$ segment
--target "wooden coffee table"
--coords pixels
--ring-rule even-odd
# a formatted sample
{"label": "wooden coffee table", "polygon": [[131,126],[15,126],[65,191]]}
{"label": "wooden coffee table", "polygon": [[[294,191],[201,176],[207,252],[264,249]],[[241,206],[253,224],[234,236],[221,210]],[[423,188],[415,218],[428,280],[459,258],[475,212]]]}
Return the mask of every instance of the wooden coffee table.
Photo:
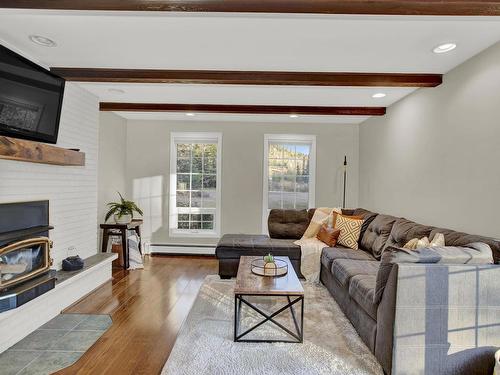
{"label": "wooden coffee table", "polygon": [[[235,302],[234,329],[234,342],[278,342],[303,343],[304,297],[304,290],[288,257],[274,257],[288,262],[288,273],[280,277],[274,277],[260,276],[251,272],[251,262],[262,257],[248,256],[241,256],[234,290]],[[276,339],[248,339],[242,338],[266,322],[269,322],[274,324],[293,338],[292,340]],[[284,306],[269,315],[253,304],[247,298],[252,296],[259,296],[274,299],[278,297],[285,297],[288,302]],[[265,318],[240,334],[241,310],[242,304],[244,304]],[[295,332],[273,319],[288,309],[290,310],[295,328]],[[295,305],[300,304],[300,320],[298,320],[295,310]]]}

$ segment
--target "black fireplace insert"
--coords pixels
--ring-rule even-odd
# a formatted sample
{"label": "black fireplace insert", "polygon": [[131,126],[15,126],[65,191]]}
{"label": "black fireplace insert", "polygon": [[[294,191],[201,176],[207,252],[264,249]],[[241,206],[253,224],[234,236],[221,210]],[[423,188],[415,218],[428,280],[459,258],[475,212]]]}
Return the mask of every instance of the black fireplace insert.
{"label": "black fireplace insert", "polygon": [[29,202],[0,204],[0,312],[17,307],[55,287],[55,272],[50,269],[52,262],[50,254],[52,243],[48,237],[49,230],[53,228],[49,224],[49,201]]}

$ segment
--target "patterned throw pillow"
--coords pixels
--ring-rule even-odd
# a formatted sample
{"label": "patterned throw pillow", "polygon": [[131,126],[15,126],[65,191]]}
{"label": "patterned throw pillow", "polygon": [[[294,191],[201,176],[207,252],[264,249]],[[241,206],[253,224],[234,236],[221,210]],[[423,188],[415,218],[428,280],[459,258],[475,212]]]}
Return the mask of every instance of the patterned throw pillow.
{"label": "patterned throw pillow", "polygon": [[337,242],[339,244],[345,246],[354,250],[359,250],[358,241],[360,236],[361,230],[363,223],[363,219],[354,219],[347,216],[342,215],[338,215],[335,224],[335,228],[340,230],[340,235]]}
{"label": "patterned throw pillow", "polygon": [[341,213],[333,211],[332,212],[332,221],[331,226],[334,227],[335,227],[336,220],[338,215],[340,215],[346,218],[354,219],[359,220],[364,220],[364,216],[360,215],[361,216],[349,215],[345,215]]}

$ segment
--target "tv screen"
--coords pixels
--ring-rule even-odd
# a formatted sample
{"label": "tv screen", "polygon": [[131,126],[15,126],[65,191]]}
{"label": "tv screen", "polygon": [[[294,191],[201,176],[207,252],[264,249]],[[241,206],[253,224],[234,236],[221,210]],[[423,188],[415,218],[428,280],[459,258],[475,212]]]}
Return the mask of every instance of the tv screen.
{"label": "tv screen", "polygon": [[13,137],[52,143],[56,143],[57,139],[65,82],[64,80],[8,49],[0,45],[0,134]]}

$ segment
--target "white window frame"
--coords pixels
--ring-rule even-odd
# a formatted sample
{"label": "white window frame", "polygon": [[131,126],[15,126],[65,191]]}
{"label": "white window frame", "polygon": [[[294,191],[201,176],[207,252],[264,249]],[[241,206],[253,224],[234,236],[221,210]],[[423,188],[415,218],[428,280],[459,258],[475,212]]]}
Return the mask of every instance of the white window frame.
{"label": "white window frame", "polygon": [[[216,238],[220,237],[221,229],[221,209],[222,155],[222,133],[204,132],[172,132],[170,135],[170,188],[169,211],[169,233],[170,237],[187,237],[210,238]],[[216,160],[217,164],[216,179],[216,202],[214,226],[214,230],[200,229],[177,229],[178,222],[176,202],[177,178],[177,150],[176,143],[184,143],[197,143],[212,142],[217,144],[217,156]]]}
{"label": "white window frame", "polygon": [[268,189],[269,169],[268,165],[269,159],[269,144],[273,142],[305,143],[311,144],[311,148],[309,162],[310,173],[309,174],[309,203],[308,201],[309,208],[315,207],[315,184],[316,176],[315,172],[316,168],[316,135],[298,134],[264,134],[264,154],[263,177],[262,224],[262,234],[268,234],[268,225],[267,223],[270,210],[268,208],[268,196],[269,192]]}

